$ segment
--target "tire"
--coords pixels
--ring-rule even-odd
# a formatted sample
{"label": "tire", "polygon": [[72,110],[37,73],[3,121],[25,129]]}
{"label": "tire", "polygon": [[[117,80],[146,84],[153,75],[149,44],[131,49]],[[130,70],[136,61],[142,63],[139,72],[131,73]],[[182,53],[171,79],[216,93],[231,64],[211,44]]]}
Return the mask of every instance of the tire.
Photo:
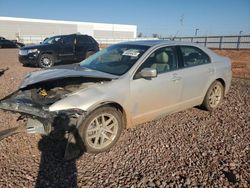
{"label": "tire", "polygon": [[54,64],[54,56],[49,54],[42,54],[39,59],[38,66],[42,68],[48,68],[53,66]]}
{"label": "tire", "polygon": [[93,51],[88,51],[85,56],[85,60],[86,59],[96,53]]}
{"label": "tire", "polygon": [[217,81],[216,81],[212,83],[207,92],[203,102],[202,105],[206,110],[211,111],[212,111],[219,106],[223,99],[224,95],[224,87],[221,82]]}
{"label": "tire", "polygon": [[[86,117],[78,129],[79,133],[84,145],[83,146],[85,151],[89,153],[98,153],[102,152],[107,151],[116,143],[120,136],[123,129],[123,122],[122,113],[118,110],[115,108],[107,106],[104,106],[99,108],[95,110]],[[105,125],[103,124],[103,116],[104,118],[104,122],[108,123]]]}

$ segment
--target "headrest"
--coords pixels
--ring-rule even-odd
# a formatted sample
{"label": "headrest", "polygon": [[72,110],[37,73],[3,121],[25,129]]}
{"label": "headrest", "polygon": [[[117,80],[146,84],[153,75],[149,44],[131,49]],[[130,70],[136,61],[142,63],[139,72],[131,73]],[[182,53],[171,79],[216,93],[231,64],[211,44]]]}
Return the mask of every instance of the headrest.
{"label": "headrest", "polygon": [[168,63],[169,57],[167,53],[166,52],[162,52],[156,55],[156,59],[157,63],[164,64]]}

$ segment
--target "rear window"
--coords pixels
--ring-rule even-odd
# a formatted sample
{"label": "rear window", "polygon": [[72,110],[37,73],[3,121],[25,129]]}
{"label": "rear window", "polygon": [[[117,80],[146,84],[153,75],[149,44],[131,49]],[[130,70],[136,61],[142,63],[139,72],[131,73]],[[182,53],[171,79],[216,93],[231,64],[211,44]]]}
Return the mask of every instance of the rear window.
{"label": "rear window", "polygon": [[97,43],[91,36],[83,35],[78,35],[77,38],[77,43],[80,44],[96,44]]}
{"label": "rear window", "polygon": [[183,59],[184,68],[185,67],[190,67],[194,66],[199,65],[210,63],[210,59],[208,55],[200,49],[196,47],[190,46],[180,46],[180,49],[182,53]]}

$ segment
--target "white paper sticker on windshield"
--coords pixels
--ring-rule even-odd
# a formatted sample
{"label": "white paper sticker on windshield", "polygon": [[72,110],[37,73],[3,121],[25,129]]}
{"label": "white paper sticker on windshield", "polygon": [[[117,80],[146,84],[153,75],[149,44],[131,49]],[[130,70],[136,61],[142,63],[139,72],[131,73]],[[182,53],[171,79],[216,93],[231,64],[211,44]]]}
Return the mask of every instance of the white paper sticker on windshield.
{"label": "white paper sticker on windshield", "polygon": [[132,49],[124,51],[122,55],[126,56],[137,57],[140,53],[137,51],[139,50]]}

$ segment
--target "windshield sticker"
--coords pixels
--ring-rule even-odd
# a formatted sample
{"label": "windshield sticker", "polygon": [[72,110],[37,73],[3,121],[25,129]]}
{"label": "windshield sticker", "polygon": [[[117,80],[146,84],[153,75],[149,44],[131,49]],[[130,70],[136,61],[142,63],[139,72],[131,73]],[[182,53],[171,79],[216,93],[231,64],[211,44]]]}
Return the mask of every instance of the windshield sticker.
{"label": "windshield sticker", "polygon": [[139,57],[137,56],[141,53],[137,51],[139,50],[131,49],[130,49],[125,51],[124,51],[122,55],[126,56],[137,57]]}

